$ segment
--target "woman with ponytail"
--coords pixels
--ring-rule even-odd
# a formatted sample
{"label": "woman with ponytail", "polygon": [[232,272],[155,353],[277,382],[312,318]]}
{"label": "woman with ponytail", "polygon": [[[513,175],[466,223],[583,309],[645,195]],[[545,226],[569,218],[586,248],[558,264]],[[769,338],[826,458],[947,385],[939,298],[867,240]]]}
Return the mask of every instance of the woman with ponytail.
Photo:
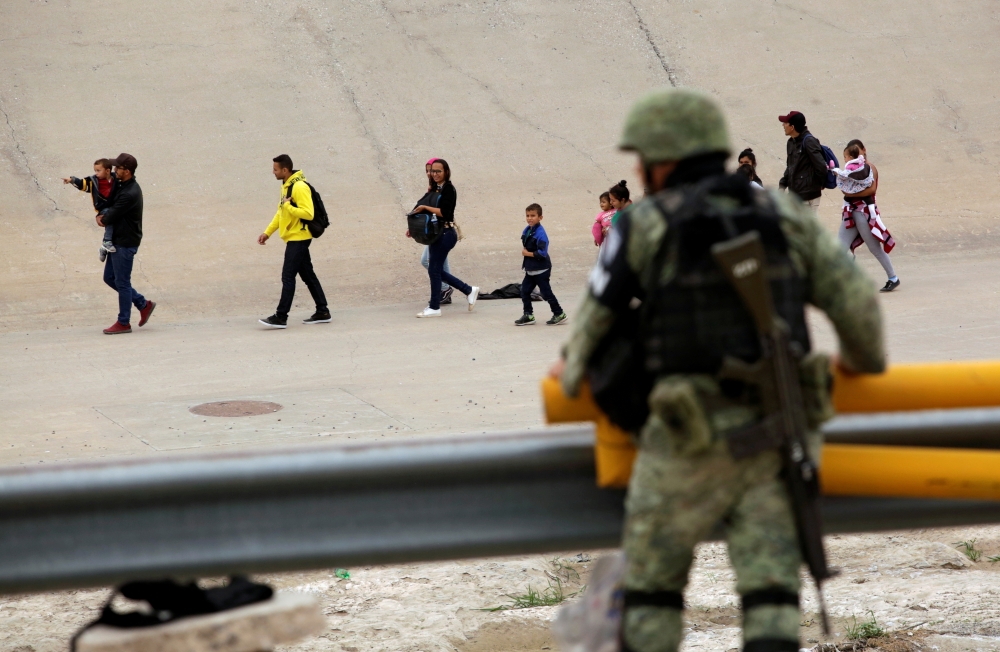
{"label": "woman with ponytail", "polygon": [[622,180],[608,191],[610,196],[611,205],[617,211],[611,220],[612,227],[616,224],[623,210],[632,203],[630,199],[630,194],[626,180]]}

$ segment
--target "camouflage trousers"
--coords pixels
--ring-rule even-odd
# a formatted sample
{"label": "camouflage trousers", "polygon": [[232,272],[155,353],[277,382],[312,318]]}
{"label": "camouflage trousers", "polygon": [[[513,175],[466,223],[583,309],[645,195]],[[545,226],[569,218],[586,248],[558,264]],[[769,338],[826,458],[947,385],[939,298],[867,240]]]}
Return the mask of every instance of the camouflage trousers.
{"label": "camouflage trousers", "polygon": [[624,641],[629,652],[676,652],[683,638],[682,596],[692,562],[694,547],[720,524],[724,525],[729,556],[737,575],[736,589],[743,599],[744,650],[748,652],[797,651],[800,619],[798,599],[801,558],[788,491],[779,477],[781,462],[774,450],[738,461],[732,458],[724,441],[715,440],[704,450],[692,455],[678,455],[676,446],[671,447],[671,430],[661,423],[646,423],[629,488],[623,544],[627,557]]}

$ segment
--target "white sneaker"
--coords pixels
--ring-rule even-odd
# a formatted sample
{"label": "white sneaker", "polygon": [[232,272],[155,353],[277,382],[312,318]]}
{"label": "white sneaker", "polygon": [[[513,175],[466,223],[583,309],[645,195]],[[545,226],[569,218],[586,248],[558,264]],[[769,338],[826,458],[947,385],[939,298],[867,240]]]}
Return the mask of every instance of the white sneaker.
{"label": "white sneaker", "polygon": [[439,317],[443,314],[440,309],[436,310],[433,310],[428,307],[422,311],[415,316],[419,318],[434,317]]}
{"label": "white sneaker", "polygon": [[471,293],[467,297],[469,306],[468,307],[469,311],[472,311],[478,297],[480,290],[480,288],[476,286],[472,286]]}

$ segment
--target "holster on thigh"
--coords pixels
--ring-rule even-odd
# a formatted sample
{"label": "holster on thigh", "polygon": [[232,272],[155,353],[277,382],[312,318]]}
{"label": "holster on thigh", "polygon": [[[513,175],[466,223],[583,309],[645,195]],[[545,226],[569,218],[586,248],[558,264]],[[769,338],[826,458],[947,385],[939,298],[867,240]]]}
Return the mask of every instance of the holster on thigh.
{"label": "holster on thigh", "polygon": [[657,383],[648,398],[650,410],[660,418],[670,433],[670,444],[673,454],[682,457],[694,456],[705,452],[711,448],[713,441],[712,430],[694,385],[690,380],[680,375],[666,377]]}

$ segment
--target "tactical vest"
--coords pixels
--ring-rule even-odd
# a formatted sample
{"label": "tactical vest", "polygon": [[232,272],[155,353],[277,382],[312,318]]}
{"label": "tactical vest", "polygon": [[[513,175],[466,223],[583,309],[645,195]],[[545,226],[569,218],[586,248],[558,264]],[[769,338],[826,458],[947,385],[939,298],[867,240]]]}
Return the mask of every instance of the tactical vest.
{"label": "tactical vest", "polygon": [[711,255],[710,248],[714,244],[753,230],[759,231],[767,256],[767,271],[776,311],[789,327],[791,340],[798,343],[804,353],[810,350],[810,342],[804,314],[806,285],[789,258],[787,242],[780,227],[777,209],[765,193],[752,191],[745,178],[715,177],[700,184],[687,193],[679,208],[671,212],[657,202],[667,222],[667,231],[645,285],[649,289],[645,302],[641,329],[646,371],[655,376],[679,373],[718,373],[724,356],[734,356],[746,362],[754,362],[761,357],[760,339],[749,313]]}

